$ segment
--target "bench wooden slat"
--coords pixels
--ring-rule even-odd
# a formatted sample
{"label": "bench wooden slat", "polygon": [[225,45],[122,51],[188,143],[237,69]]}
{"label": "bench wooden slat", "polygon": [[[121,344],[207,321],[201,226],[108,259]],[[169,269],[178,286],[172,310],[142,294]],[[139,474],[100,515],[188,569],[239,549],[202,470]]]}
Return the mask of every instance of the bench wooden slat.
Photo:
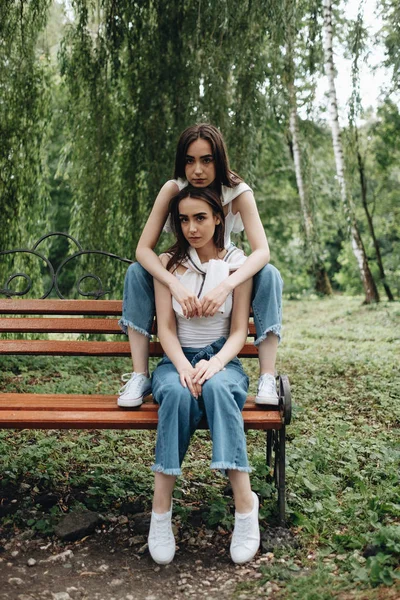
{"label": "bench wooden slat", "polygon": [[[0,411],[0,426],[4,428],[29,429],[33,428],[48,429],[156,429],[158,420],[156,405],[153,405],[155,409],[145,411],[141,410],[97,411],[69,411],[21,410],[8,410]],[[243,412],[244,425],[245,429],[278,429],[282,427],[282,421],[277,419],[277,411],[272,411],[261,410]],[[208,429],[207,423],[202,421],[199,428]]]}
{"label": "bench wooden slat", "polygon": [[[0,354],[15,355],[47,355],[52,356],[56,355],[63,356],[130,356],[130,351],[129,342],[108,342],[57,340],[0,340]],[[157,341],[150,344],[150,351],[153,356],[163,356],[161,346]]]}
{"label": "bench wooden slat", "polygon": [[[118,411],[125,410],[117,407],[117,395],[92,395],[70,394],[43,394],[21,393],[9,393],[0,393],[0,413],[4,410],[27,410],[27,409],[56,411],[59,410],[67,411],[71,410],[84,411]],[[249,396],[246,401],[243,411],[268,410],[275,413],[278,422],[280,418],[278,407],[270,407],[267,409],[256,405],[253,396]],[[152,411],[157,410],[157,405],[153,400],[152,395],[146,397],[144,403],[136,410],[145,411]]]}
{"label": "bench wooden slat", "polygon": [[90,333],[119,334],[123,333],[118,324],[118,319],[106,319],[98,318],[94,319],[56,318],[0,318],[0,332],[5,333]]}
{"label": "bench wooden slat", "polygon": [[138,429],[156,429],[157,425],[157,411],[122,411],[118,412],[106,411],[69,411],[21,410],[5,410],[0,412],[0,426],[4,428],[12,428],[23,429],[27,428],[50,429],[95,429],[110,428],[123,429],[127,428]]}
{"label": "bench wooden slat", "polygon": [[[0,315],[79,315],[116,316],[120,317],[122,313],[122,301],[117,300],[29,300],[0,299]],[[21,331],[30,332],[22,327],[16,330],[8,329],[0,329],[3,332]],[[255,335],[255,326],[251,322],[249,330],[251,335]],[[0,319],[1,324],[5,327],[11,326]],[[49,328],[43,331],[49,331]],[[19,319],[14,320],[19,322]]]}
{"label": "bench wooden slat", "polygon": [[63,300],[59,299],[51,300],[28,300],[22,299],[18,300],[10,299],[0,299],[0,314],[29,314],[90,315],[101,315],[120,316],[122,313],[122,300]]}
{"label": "bench wooden slat", "polygon": [[[41,318],[9,318],[0,318],[0,333],[90,333],[119,334],[123,333],[118,324],[118,319],[113,318],[107,319],[98,318],[92,319],[78,318],[80,319],[70,318],[51,318],[47,317]],[[250,324],[249,331],[249,335],[254,337],[255,333],[255,328],[254,324]],[[152,328],[154,334],[155,327]]]}
{"label": "bench wooden slat", "polygon": [[[0,355],[33,355],[66,356],[131,356],[129,342],[108,342],[57,340],[0,340]],[[257,348],[251,344],[245,344],[240,354],[241,357],[250,357],[257,356]],[[163,353],[160,342],[150,342],[150,356],[161,357]]]}
{"label": "bench wooden slat", "polygon": [[[0,427],[21,429],[28,428],[42,428],[46,429],[71,428],[85,429],[90,428],[111,428],[156,429],[157,421],[158,405],[152,401],[151,395],[140,407],[128,410],[117,407],[117,395],[95,395],[61,394],[57,395],[45,394],[34,394],[4,393],[0,396]],[[279,429],[282,425],[282,416],[278,410],[270,407],[260,407],[254,404],[254,397],[248,397],[243,410],[243,416],[245,428],[258,429]],[[208,428],[205,420],[201,425],[202,430]]]}

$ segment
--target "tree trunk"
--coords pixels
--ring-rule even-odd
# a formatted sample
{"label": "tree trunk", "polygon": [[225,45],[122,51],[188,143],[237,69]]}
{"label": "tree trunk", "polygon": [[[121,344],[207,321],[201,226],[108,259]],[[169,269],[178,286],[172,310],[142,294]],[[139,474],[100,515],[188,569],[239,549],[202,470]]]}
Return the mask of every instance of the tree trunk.
{"label": "tree trunk", "polygon": [[289,81],[290,108],[290,113],[289,124],[291,136],[291,144],[290,146],[295,168],[295,173],[303,220],[307,247],[311,257],[311,272],[314,279],[314,285],[317,292],[326,295],[332,295],[332,288],[322,259],[319,255],[315,238],[315,231],[310,210],[307,196],[303,180],[301,165],[301,153],[298,134],[297,105],[296,94],[293,81]]}
{"label": "tree trunk", "polygon": [[344,211],[349,227],[353,252],[356,258],[365,294],[365,303],[379,302],[379,294],[369,266],[365,250],[355,217],[351,199],[348,193],[344,173],[344,161],[338,114],[333,55],[332,22],[332,0],[323,0],[324,12],[324,41],[325,69],[329,85],[329,107],[333,144],[336,166],[337,177],[339,182],[341,197]]}
{"label": "tree trunk", "polygon": [[365,165],[360,149],[358,133],[358,129],[354,125],[357,158],[361,189],[361,195],[362,203],[366,216],[369,228],[373,242],[376,254],[381,280],[389,301],[394,301],[394,298],[390,288],[386,280],[380,249],[379,243],[375,234],[374,226],[371,213],[370,213],[367,201],[367,183],[365,175]]}

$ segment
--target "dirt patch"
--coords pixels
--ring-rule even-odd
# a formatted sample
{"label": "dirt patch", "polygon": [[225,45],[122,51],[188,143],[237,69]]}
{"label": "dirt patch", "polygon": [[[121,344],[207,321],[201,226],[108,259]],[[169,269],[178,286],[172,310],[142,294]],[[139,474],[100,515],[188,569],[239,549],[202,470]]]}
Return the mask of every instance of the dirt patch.
{"label": "dirt patch", "polygon": [[31,531],[22,532],[7,540],[1,540],[3,551],[0,556],[0,600],[169,600],[187,597],[216,599],[225,598],[273,597],[280,587],[269,582],[262,586],[261,565],[270,560],[268,555],[259,555],[250,564],[240,567],[233,564],[229,556],[229,534],[205,533],[202,537],[203,547],[199,548],[191,542],[191,538],[180,542],[173,563],[162,568],[153,562],[148,552],[145,536],[132,538],[128,531],[122,532],[117,528],[112,532],[99,528],[94,534],[76,542],[64,543],[54,539],[31,539]]}

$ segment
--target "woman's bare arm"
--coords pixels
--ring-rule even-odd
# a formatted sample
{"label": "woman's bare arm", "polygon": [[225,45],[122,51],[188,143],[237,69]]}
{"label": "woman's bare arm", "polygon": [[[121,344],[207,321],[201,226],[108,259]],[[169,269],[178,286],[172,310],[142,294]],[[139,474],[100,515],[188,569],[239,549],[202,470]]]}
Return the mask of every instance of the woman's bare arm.
{"label": "woman's bare arm", "polygon": [[202,300],[203,316],[212,316],[223,303],[230,292],[235,289],[244,282],[250,279],[268,263],[270,258],[270,251],[265,233],[252,192],[246,191],[239,195],[233,202],[234,211],[240,213],[244,226],[252,251],[245,263],[218,286],[206,294]]}
{"label": "woman's bare arm", "polygon": [[[182,385],[189,388],[192,394],[196,397],[201,393],[201,388],[192,381],[195,371],[191,364],[185,356],[183,352],[177,335],[175,314],[172,307],[172,297],[168,288],[155,279],[154,283],[157,321],[158,337],[165,353],[174,365],[179,374]],[[167,255],[163,255],[158,259],[164,268],[168,260]]]}
{"label": "woman's bare arm", "polygon": [[157,280],[166,286],[177,301],[181,305],[184,317],[192,317],[196,315],[202,316],[202,309],[201,304],[196,295],[189,291],[179,282],[175,276],[165,269],[154,250],[166,221],[168,214],[169,203],[172,197],[179,191],[177,184],[172,181],[167,181],[159,192],[138,243],[136,251],[136,258],[141,265]]}
{"label": "woman's bare arm", "polygon": [[237,287],[234,292],[230,331],[229,337],[217,356],[224,365],[237,356],[244,344],[247,338],[252,288],[252,279],[246,281]]}
{"label": "woman's bare arm", "polygon": [[244,264],[228,278],[233,289],[240,284],[252,277],[266,265],[270,259],[270,254],[269,247],[265,232],[252,191],[245,191],[233,201],[233,208],[235,213],[240,213],[246,234],[252,251]]}
{"label": "woman's bare arm", "polygon": [[171,199],[179,190],[177,184],[172,181],[168,181],[163,186],[158,194],[139,240],[136,251],[136,258],[145,269],[156,279],[167,286],[176,278],[170,273],[165,268],[161,263],[159,258],[154,250],[166,221],[167,220],[169,203]]}
{"label": "woman's bare arm", "polygon": [[213,357],[209,361],[203,360],[196,364],[196,374],[194,381],[201,385],[213,375],[219,371],[239,353],[245,343],[248,333],[248,324],[251,298],[252,288],[252,278],[239,285],[234,292],[230,331],[229,337],[219,352]]}

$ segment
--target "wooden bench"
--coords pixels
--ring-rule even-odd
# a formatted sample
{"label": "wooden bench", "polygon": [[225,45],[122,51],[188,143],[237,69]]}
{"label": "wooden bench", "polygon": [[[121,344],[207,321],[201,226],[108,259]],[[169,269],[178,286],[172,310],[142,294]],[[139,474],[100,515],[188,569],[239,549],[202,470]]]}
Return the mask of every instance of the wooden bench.
{"label": "wooden bench", "polygon": [[[0,300],[0,333],[37,334],[60,334],[59,339],[26,339],[0,339],[0,355],[90,356],[109,357],[130,357],[129,343],[125,341],[99,341],[66,339],[65,334],[115,334],[118,338],[123,336],[117,322],[122,310],[122,301],[116,300],[15,299],[10,297]],[[150,397],[139,407],[127,410],[117,407],[117,395],[38,394],[1,392],[0,397],[0,427],[18,429],[156,429],[158,405]],[[255,404],[253,396],[248,398],[243,411],[245,430],[252,429],[266,431],[266,461],[270,471],[272,467],[278,492],[279,523],[285,523],[285,429],[291,419],[291,400],[288,376],[282,375],[277,378],[280,399],[278,407],[266,407]],[[246,343],[239,356],[243,358],[257,358],[257,351],[252,343]],[[160,357],[163,353],[160,343],[154,340],[150,345],[150,357]],[[255,326],[250,318],[249,327],[249,337],[255,337]],[[201,422],[201,428],[207,428],[207,422]]]}

